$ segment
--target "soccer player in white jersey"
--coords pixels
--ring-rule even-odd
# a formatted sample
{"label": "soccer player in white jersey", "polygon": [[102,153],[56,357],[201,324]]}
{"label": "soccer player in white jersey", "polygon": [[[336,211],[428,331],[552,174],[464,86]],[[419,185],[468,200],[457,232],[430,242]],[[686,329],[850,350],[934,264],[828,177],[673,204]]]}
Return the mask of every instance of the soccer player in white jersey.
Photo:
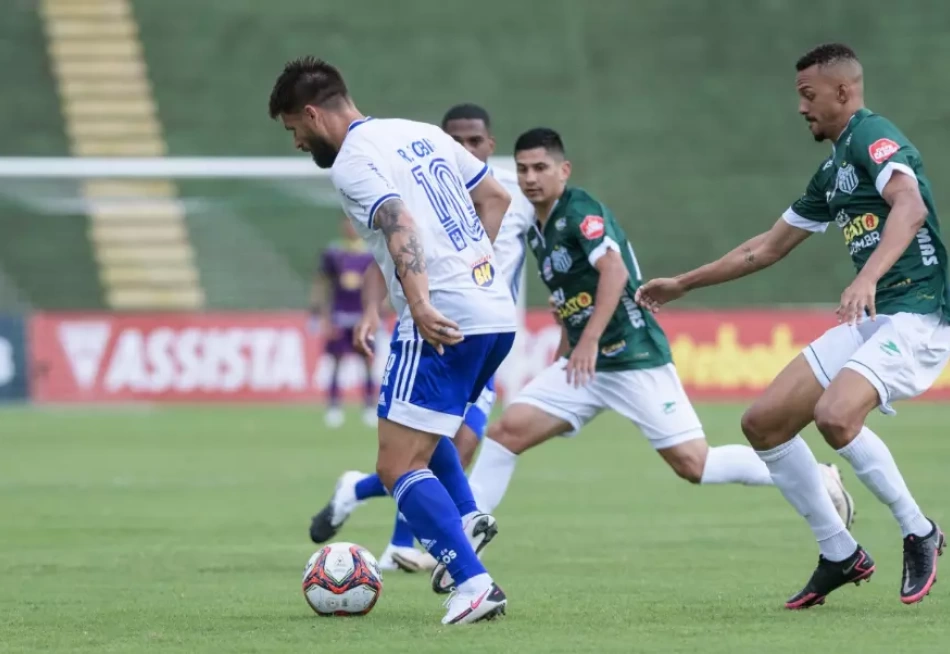
{"label": "soccer player in white jersey", "polygon": [[[287,63],[270,95],[269,113],[293,133],[295,147],[310,152],[317,166],[331,169],[331,178],[345,212],[369,246],[386,279],[389,296],[399,318],[382,382],[379,403],[377,472],[421,543],[446,568],[457,584],[442,624],[465,624],[504,614],[508,598],[483,567],[476,553],[497,529],[493,517],[478,513],[469,488],[466,502],[454,501],[430,467],[443,434],[454,434],[461,425],[466,406],[475,401],[511,347],[517,326],[514,301],[506,284],[495,283],[496,271],[492,242],[496,238],[511,198],[480,161],[436,126],[405,120],[368,118],[357,110],[339,70],[309,56]],[[455,449],[439,463],[454,467],[461,484],[468,486]]]}
{"label": "soccer player in white jersey", "polygon": [[[510,193],[512,201],[503,219],[499,234],[493,245],[498,266],[514,300],[518,302],[523,278],[526,253],[525,236],[534,226],[534,208],[520,190],[515,172],[496,167],[491,173]],[[349,470],[340,477],[329,503],[311,519],[310,537],[317,544],[330,541],[355,509],[367,499],[385,496],[386,491],[378,475]],[[481,161],[487,163],[494,152],[495,142],[490,130],[491,120],[485,108],[472,104],[460,104],[448,109],[442,121],[442,129]],[[371,358],[374,353],[373,339],[380,326],[379,308],[386,298],[385,281],[378,267],[372,263],[364,276],[362,285],[363,315],[354,330],[354,345],[358,351]],[[444,447],[454,442],[463,468],[467,468],[485,432],[495,398],[493,379],[490,379],[477,401],[468,407],[462,425],[452,439],[446,439]],[[413,534],[403,517],[397,516],[390,543],[379,559],[381,569],[400,569],[410,572],[433,570],[438,565],[431,555],[415,548]],[[434,589],[442,593],[446,582],[434,583],[439,575],[433,575]],[[450,481],[445,484],[451,494],[456,485]],[[435,456],[443,455],[438,447]]]}

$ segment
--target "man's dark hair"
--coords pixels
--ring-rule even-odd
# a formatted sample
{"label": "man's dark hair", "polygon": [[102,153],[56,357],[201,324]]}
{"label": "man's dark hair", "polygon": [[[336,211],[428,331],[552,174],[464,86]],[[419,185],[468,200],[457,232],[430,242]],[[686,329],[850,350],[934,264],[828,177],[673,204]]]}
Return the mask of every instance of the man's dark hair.
{"label": "man's dark hair", "polygon": [[339,70],[327,62],[312,56],[306,56],[288,62],[276,82],[271,93],[269,103],[269,113],[272,120],[282,114],[299,112],[308,104],[327,108],[349,98],[347,87]]}
{"label": "man's dark hair", "polygon": [[452,107],[445,113],[441,124],[443,129],[447,126],[448,122],[455,120],[478,120],[482,121],[488,130],[491,125],[489,113],[481,106],[471,103],[463,103]]}
{"label": "man's dark hair", "polygon": [[821,66],[846,61],[858,61],[857,55],[849,46],[839,43],[830,43],[817,46],[798,59],[795,70],[799,72],[816,65]]}
{"label": "man's dark hair", "polygon": [[515,152],[539,148],[543,148],[549,153],[557,154],[562,156],[566,153],[561,137],[555,130],[544,127],[538,127],[527,131],[520,135],[515,143]]}

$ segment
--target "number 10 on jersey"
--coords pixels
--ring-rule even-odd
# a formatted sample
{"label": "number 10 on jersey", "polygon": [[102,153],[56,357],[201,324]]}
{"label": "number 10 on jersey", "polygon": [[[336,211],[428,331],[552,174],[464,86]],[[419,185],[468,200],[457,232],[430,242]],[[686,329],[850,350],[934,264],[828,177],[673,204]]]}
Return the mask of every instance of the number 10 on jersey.
{"label": "number 10 on jersey", "polygon": [[468,247],[468,240],[478,242],[485,236],[485,232],[472,204],[464,184],[443,158],[436,158],[429,163],[427,172],[421,164],[412,169],[413,178],[424,190],[429,201],[456,250],[461,251]]}

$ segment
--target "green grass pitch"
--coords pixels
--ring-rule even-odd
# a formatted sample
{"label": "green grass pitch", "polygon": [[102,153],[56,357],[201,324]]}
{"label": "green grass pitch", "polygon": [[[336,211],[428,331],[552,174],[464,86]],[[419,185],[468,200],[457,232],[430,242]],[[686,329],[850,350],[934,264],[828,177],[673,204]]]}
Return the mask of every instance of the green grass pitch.
{"label": "green grass pitch", "polygon": [[[340,471],[374,466],[375,438],[353,415],[343,431],[326,432],[318,409],[301,407],[192,407],[184,408],[11,408],[0,411],[0,652],[243,652],[406,653],[749,652],[946,652],[950,635],[950,577],[943,580],[919,607],[899,603],[902,540],[893,519],[844,466],[845,480],[858,503],[857,537],[876,557],[879,568],[870,585],[840,589],[824,607],[793,613],[782,609],[783,600],[807,579],[818,555],[808,528],[773,488],[693,487],[673,477],[635,429],[614,416],[603,416],[574,440],[560,440],[523,456],[507,498],[496,513],[501,531],[484,560],[511,598],[507,617],[493,623],[457,628],[441,627],[442,605],[422,577],[387,572],[378,606],[367,618],[329,619],[314,616],[301,594],[300,575],[314,548],[306,536],[310,516],[323,505]],[[950,527],[946,469],[950,458],[950,406],[905,403],[896,418],[873,417],[872,424],[891,446],[916,497],[930,515]],[[339,536],[380,553],[394,518],[391,500],[381,499],[359,508]],[[712,443],[743,442],[737,426],[742,406],[704,405],[699,408]],[[837,457],[811,433],[807,436],[821,461]]]}

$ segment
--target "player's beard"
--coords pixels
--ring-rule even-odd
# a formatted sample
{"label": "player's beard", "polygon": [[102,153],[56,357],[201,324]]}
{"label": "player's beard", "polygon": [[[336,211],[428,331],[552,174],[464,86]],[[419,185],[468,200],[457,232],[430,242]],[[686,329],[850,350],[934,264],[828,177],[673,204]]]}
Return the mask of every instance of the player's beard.
{"label": "player's beard", "polygon": [[307,140],[307,146],[311,154],[313,160],[319,168],[324,169],[331,168],[339,152],[331,145],[325,141],[317,137],[313,137]]}

